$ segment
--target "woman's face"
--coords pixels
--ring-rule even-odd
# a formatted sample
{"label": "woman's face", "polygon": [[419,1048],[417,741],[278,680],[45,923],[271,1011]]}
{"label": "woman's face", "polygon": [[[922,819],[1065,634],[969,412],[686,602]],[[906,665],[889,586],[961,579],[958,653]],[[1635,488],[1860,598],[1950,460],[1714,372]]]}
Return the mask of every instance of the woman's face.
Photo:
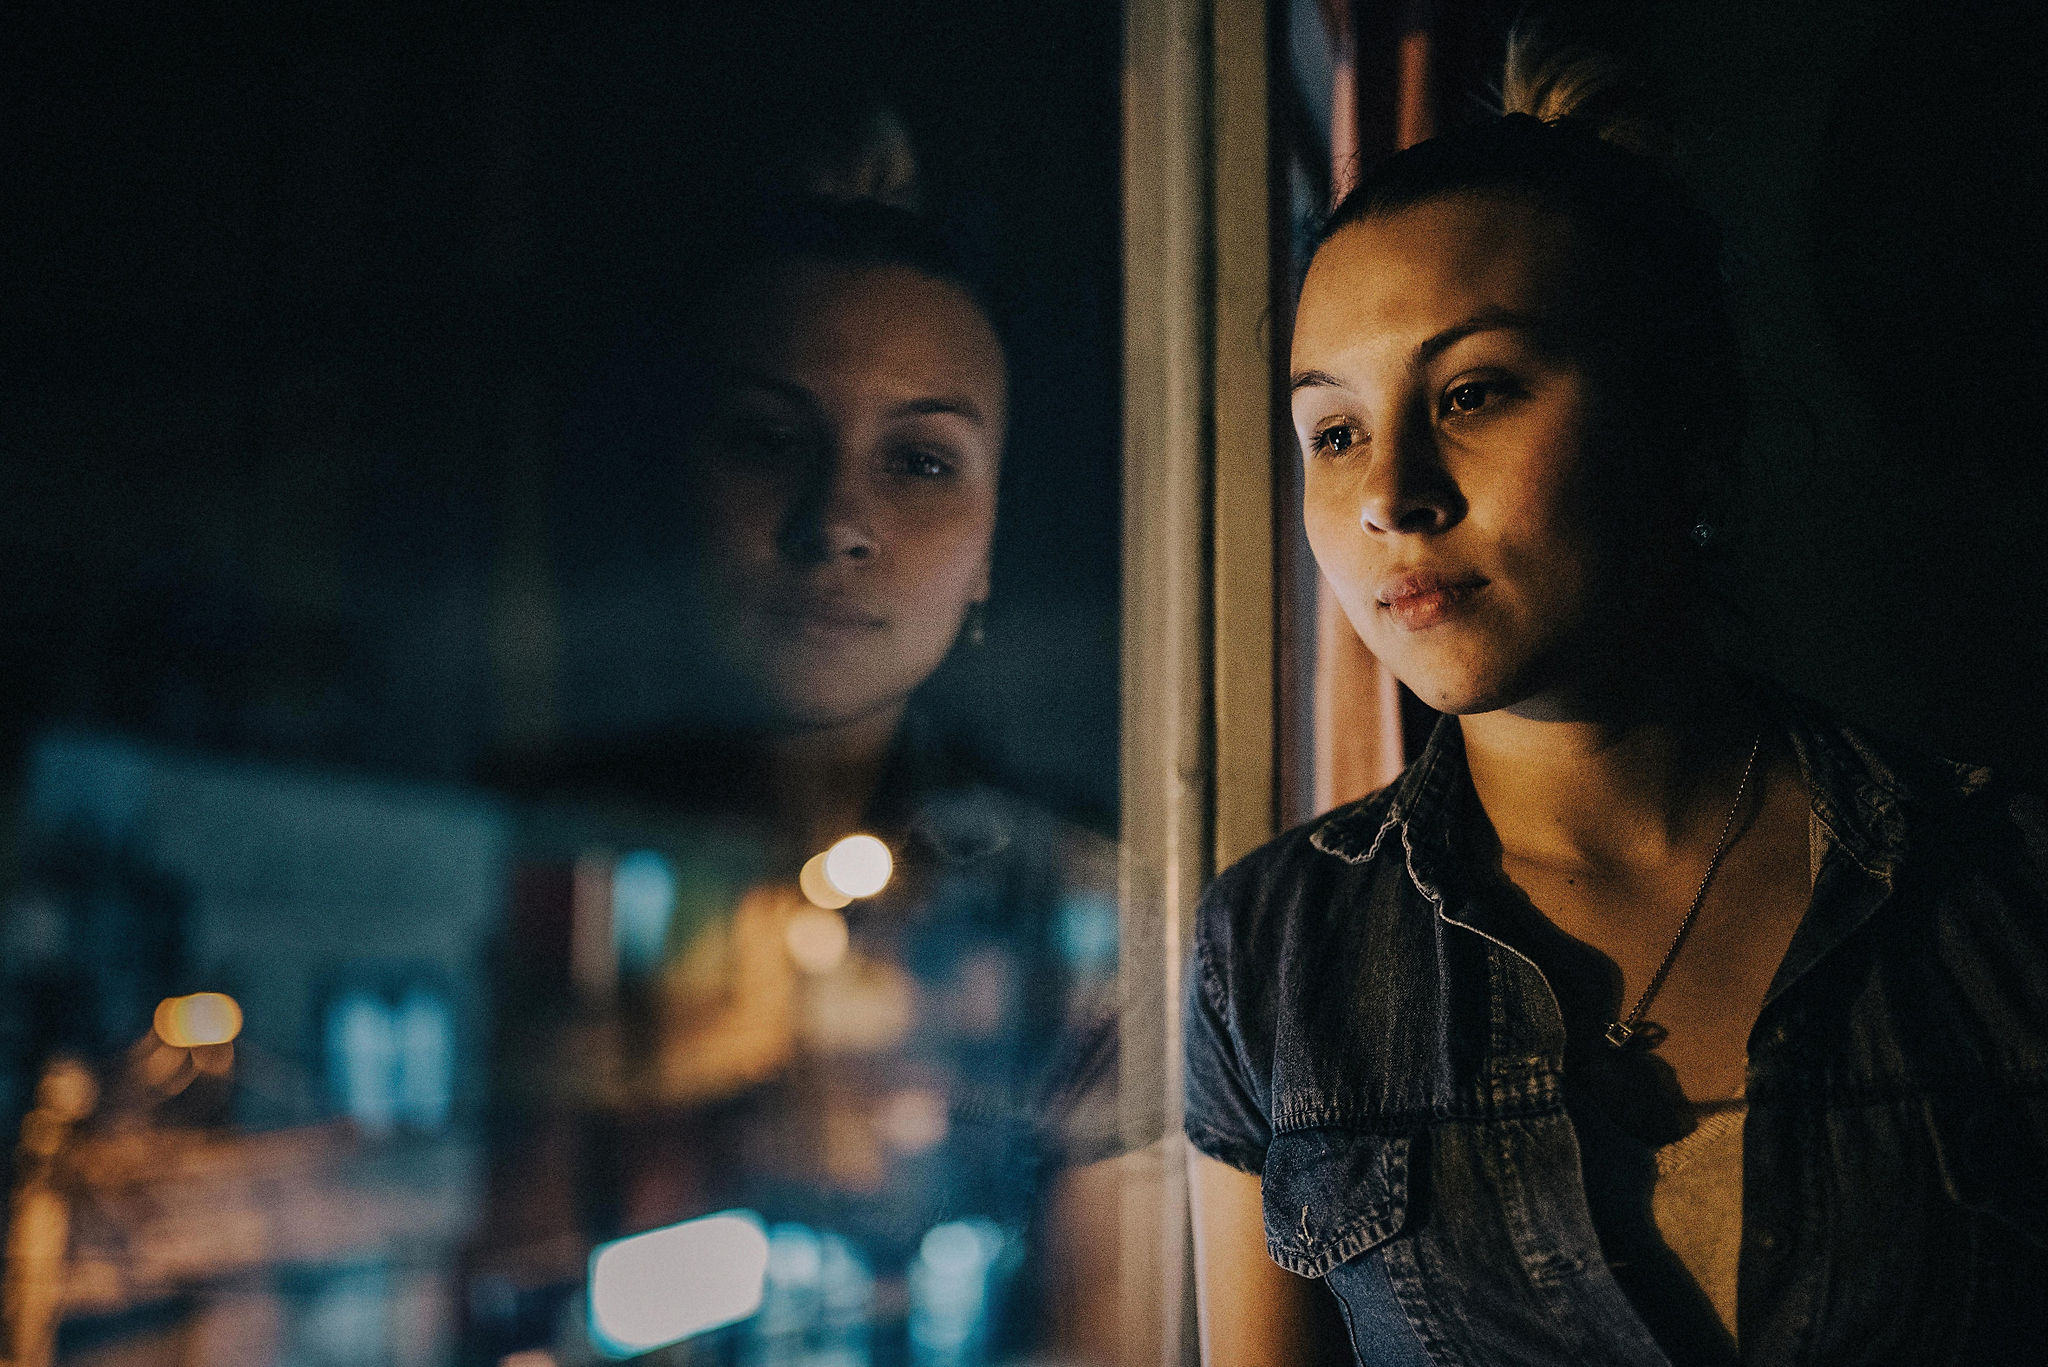
{"label": "woman's face", "polygon": [[1305,279],[1292,345],[1292,419],[1305,457],[1305,527],[1317,561],[1364,643],[1422,699],[1440,710],[1463,714],[1510,707],[1591,682],[1587,669],[1626,638],[1641,597],[1624,566],[1643,564],[1647,523],[1614,439],[1603,435],[1607,400],[1583,360],[1583,326],[1572,317],[1572,234],[1565,220],[1516,200],[1457,195],[1346,226],[1324,244]]}
{"label": "woman's face", "polygon": [[907,267],[841,267],[800,261],[781,265],[735,294],[722,337],[730,340],[709,410],[688,455],[715,645],[773,723],[810,727],[843,724],[897,709],[947,654],[969,605],[986,599],[1005,413],[1005,374],[1000,345],[979,306],[954,286]]}

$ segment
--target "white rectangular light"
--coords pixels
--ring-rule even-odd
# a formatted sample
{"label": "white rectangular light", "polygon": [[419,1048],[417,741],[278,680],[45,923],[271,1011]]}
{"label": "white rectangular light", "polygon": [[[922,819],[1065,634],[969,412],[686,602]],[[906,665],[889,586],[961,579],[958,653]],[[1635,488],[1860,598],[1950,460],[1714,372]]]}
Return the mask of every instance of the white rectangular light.
{"label": "white rectangular light", "polygon": [[761,1219],[751,1211],[729,1211],[622,1238],[596,1248],[590,1257],[588,1298],[590,1333],[598,1349],[620,1359],[649,1351],[751,1316],[761,1307],[770,1245]]}

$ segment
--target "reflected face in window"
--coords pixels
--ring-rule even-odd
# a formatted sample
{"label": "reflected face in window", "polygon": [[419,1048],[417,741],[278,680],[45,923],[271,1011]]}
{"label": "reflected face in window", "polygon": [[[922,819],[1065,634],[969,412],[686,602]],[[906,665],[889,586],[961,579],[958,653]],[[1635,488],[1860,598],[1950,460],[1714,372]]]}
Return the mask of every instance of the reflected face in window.
{"label": "reflected face in window", "polygon": [[909,267],[782,263],[735,294],[720,336],[729,343],[707,417],[688,451],[688,473],[700,517],[701,570],[718,647],[774,723],[828,727],[890,712],[938,667],[957,635],[969,605],[986,599],[1006,404],[1004,361],[997,337],[979,306],[962,289]]}
{"label": "reflected face in window", "polygon": [[1604,458],[1601,389],[1572,336],[1572,232],[1564,220],[1509,199],[1472,196],[1431,201],[1347,226],[1322,246],[1304,283],[1292,348],[1292,418],[1305,461],[1305,527],[1319,565],[1365,644],[1421,698],[1441,710],[1466,714],[1514,705],[1570,682],[1591,651],[1628,635],[1624,564],[1640,563],[1641,517],[1620,462]]}

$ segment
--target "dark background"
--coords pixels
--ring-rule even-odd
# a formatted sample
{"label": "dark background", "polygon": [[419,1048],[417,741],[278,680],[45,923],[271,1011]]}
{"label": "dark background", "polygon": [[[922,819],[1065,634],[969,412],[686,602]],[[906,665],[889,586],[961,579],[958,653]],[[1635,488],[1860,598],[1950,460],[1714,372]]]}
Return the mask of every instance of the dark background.
{"label": "dark background", "polygon": [[1118,394],[1117,12],[1112,5],[922,0],[912,4],[368,6],[298,3],[10,7],[0,26],[0,150],[11,206],[0,229],[10,319],[0,338],[0,746],[10,769],[26,738],[56,720],[177,747],[441,782],[472,777],[492,753],[659,727],[688,665],[672,632],[662,547],[621,535],[646,523],[645,490],[563,440],[577,402],[633,314],[715,263],[692,249],[707,223],[829,135],[868,92],[900,111],[921,161],[925,203],[987,276],[1011,344],[1015,401],[989,646],[948,669],[933,693],[1019,781],[1105,818],[1115,805]]}
{"label": "dark background", "polygon": [[1890,0],[1880,4],[1690,6],[1666,15],[1665,51],[1712,59],[1671,62],[1693,114],[1691,169],[1728,219],[1758,379],[1742,553],[1743,587],[1758,655],[1798,687],[1958,756],[2048,776],[2048,594],[2048,429],[2034,397],[2048,368],[2048,71],[2048,10],[2005,0]]}
{"label": "dark background", "polygon": [[1961,758],[2048,776],[2048,594],[2048,433],[2034,395],[2048,366],[2048,263],[2042,231],[2048,214],[2048,10],[2007,0],[1692,0],[1638,8],[1629,23],[1675,113],[1679,168],[1723,220],[1731,278],[1750,353],[1753,416],[1733,532],[1731,647],[1752,663],[1866,723]]}

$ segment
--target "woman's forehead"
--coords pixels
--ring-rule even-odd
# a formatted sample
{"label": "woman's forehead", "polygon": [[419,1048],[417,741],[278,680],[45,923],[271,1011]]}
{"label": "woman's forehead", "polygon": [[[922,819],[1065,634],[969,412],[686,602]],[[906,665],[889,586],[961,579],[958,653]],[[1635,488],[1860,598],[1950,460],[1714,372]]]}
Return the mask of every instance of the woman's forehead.
{"label": "woman's forehead", "polygon": [[1338,231],[1320,249],[1305,280],[1297,312],[1294,350],[1298,366],[1305,353],[1321,356],[1378,344],[1408,345],[1465,319],[1489,313],[1555,318],[1567,312],[1574,239],[1567,219],[1517,196],[1456,195],[1434,199],[1355,222]]}
{"label": "woman's forehead", "polygon": [[780,264],[735,302],[730,360],[742,369],[774,374],[798,383],[855,389],[884,388],[899,394],[969,392],[985,407],[1000,408],[1004,387],[1004,363],[999,341],[979,306],[961,288],[911,267],[894,265],[853,266],[796,261]]}

